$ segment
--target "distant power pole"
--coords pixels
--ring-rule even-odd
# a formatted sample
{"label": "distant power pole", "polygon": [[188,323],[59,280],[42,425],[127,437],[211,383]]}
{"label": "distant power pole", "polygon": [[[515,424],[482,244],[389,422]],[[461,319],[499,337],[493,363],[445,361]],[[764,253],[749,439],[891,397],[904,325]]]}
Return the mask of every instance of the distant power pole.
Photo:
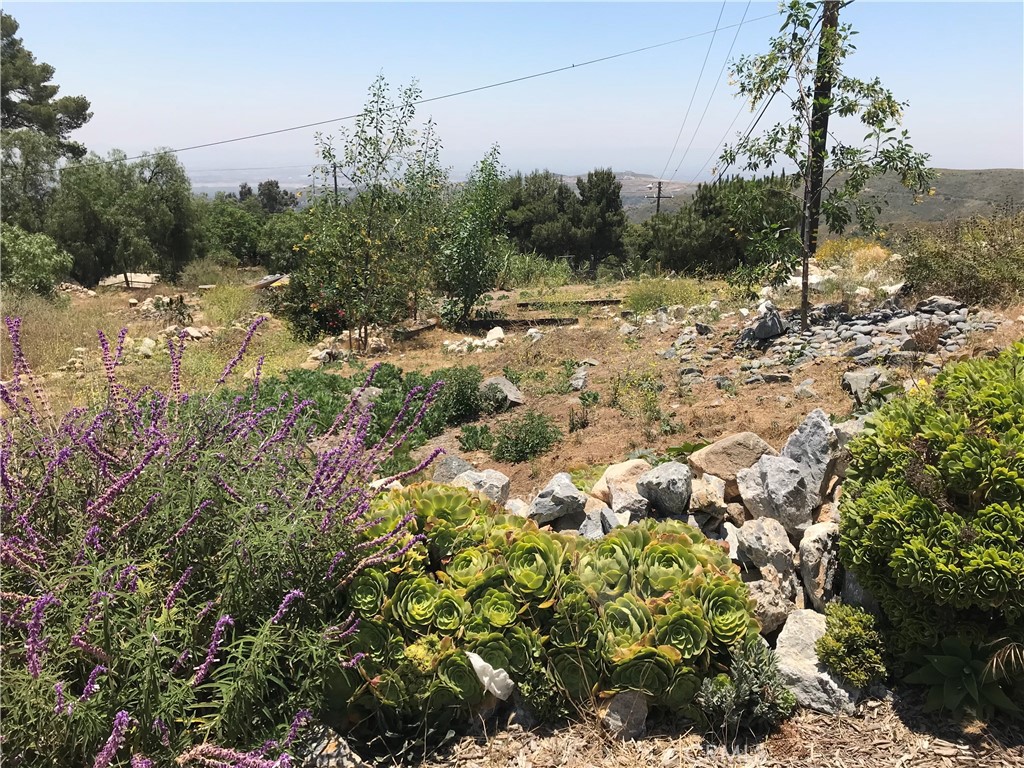
{"label": "distant power pole", "polygon": [[332,164],[333,169],[333,173],[334,191],[335,202],[337,202],[339,193],[338,182],[338,172],[337,163]]}
{"label": "distant power pole", "polygon": [[[671,199],[674,195],[663,195],[662,192],[663,181],[659,180],[657,183],[657,191],[656,195],[649,195],[645,196],[645,199],[656,199],[656,215],[660,214],[660,205],[661,199]],[[648,189],[652,189],[654,185],[648,185]]]}

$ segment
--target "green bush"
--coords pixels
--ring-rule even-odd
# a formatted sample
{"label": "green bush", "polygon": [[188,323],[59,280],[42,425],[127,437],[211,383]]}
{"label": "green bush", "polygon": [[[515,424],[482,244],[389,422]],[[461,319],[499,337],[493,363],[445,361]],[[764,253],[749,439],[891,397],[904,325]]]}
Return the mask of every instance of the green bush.
{"label": "green bush", "polygon": [[435,381],[443,381],[444,385],[434,407],[435,412],[448,426],[475,420],[480,414],[482,405],[480,387],[484,377],[476,366],[467,367],[452,367],[438,370],[429,377]]}
{"label": "green bush", "polygon": [[1024,294],[1024,210],[1007,210],[1003,214],[987,218],[978,217],[950,223],[934,230],[914,230],[894,241],[891,246],[905,256],[902,262],[903,278],[921,295],[937,294],[950,295],[968,303],[1005,302],[1019,301]]}
{"label": "green bush", "polygon": [[554,424],[553,420],[549,417],[534,411],[527,411],[521,415],[515,417],[502,426],[498,434],[492,454],[495,460],[513,463],[517,463],[530,460],[547,452],[562,438],[562,433]]}
{"label": "green bush", "polygon": [[841,680],[859,689],[866,689],[871,685],[885,680],[887,672],[883,659],[884,648],[881,636],[874,627],[875,618],[859,608],[834,602],[826,608],[826,634],[816,643],[816,651],[821,662]]}
{"label": "green bush", "polygon": [[660,307],[675,305],[690,305],[699,302],[701,297],[696,284],[693,280],[681,278],[652,278],[641,280],[629,287],[623,302],[624,307],[638,314],[650,313]]}
{"label": "green bush", "polygon": [[467,425],[462,428],[459,438],[459,445],[461,450],[466,452],[475,451],[490,451],[494,445],[494,438],[490,430],[489,425]]}
{"label": "green bush", "polygon": [[498,276],[495,285],[497,290],[510,290],[518,288],[552,288],[564,286],[572,282],[574,278],[572,268],[566,260],[558,258],[547,258],[536,253],[521,253],[510,244],[506,244],[500,255]]}
{"label": "green bush", "polygon": [[61,279],[65,277],[71,268],[73,260],[71,255],[62,250],[54,240],[45,234],[31,234],[15,225],[0,223],[0,249],[2,253],[3,267],[0,271],[0,283],[6,289],[31,293],[50,294]]}
{"label": "green bush", "polygon": [[[393,528],[396,520],[413,519],[402,564],[361,576],[349,590],[349,599],[364,621],[346,646],[347,653],[364,653],[357,667],[336,678],[328,717],[354,737],[391,752],[426,734],[445,734],[496,702],[471,671],[471,651],[496,670],[503,670],[515,685],[515,701],[547,724],[595,703],[598,698],[622,689],[642,690],[658,710],[703,718],[693,701],[705,677],[737,665],[736,678],[745,705],[736,717],[744,725],[774,717],[777,689],[763,683],[776,675],[769,651],[747,673],[741,667],[751,655],[734,651],[749,638],[760,644],[747,591],[723,549],[680,521],[648,522],[620,529],[597,542],[540,531],[531,521],[499,512],[487,499],[466,490],[423,484],[388,493],[374,504],[381,532]],[[654,590],[641,573],[644,563],[660,562],[665,581]],[[759,710],[753,696],[766,698]]]}
{"label": "green bush", "polygon": [[850,445],[852,460],[844,488],[840,549],[843,562],[878,599],[893,630],[894,652],[901,653],[936,647],[943,636],[955,636],[978,645],[1002,637],[1018,641],[1024,633],[1024,431],[1024,343],[1018,342],[994,359],[977,358],[945,368],[930,385],[884,406]]}

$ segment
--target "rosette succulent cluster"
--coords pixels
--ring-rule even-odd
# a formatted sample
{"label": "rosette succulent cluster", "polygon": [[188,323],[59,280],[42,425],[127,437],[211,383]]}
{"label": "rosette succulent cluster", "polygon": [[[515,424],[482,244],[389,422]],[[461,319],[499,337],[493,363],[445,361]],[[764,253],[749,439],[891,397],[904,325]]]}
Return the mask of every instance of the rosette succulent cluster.
{"label": "rosette succulent cluster", "polygon": [[750,598],[726,552],[695,529],[674,521],[651,521],[618,529],[597,542],[541,530],[527,519],[501,514],[487,500],[466,490],[423,484],[389,492],[377,500],[375,514],[388,524],[411,519],[409,538],[418,536],[401,561],[360,575],[349,588],[349,603],[366,622],[349,644],[350,653],[363,654],[346,675],[343,697],[333,699],[338,723],[368,738],[386,731],[400,737],[416,722],[437,735],[497,703],[474,670],[474,661],[509,675],[520,703],[544,721],[594,704],[597,699],[625,689],[645,692],[653,705],[673,713],[695,716],[694,701],[704,679],[728,671],[735,649],[759,633]]}
{"label": "rosette succulent cluster", "polygon": [[947,367],[931,383],[882,408],[850,446],[852,459],[843,496],[840,553],[845,564],[878,597],[893,632],[893,650],[910,654],[937,646],[942,636],[953,635],[978,645],[1000,638],[1024,640],[1024,449],[1024,343],[1017,343],[994,359],[978,358]]}

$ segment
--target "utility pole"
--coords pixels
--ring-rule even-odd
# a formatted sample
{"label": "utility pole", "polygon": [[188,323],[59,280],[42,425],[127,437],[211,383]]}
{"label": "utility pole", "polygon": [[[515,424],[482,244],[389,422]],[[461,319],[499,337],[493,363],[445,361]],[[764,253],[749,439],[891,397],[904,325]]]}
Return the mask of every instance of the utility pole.
{"label": "utility pole", "polygon": [[[656,199],[656,215],[660,214],[660,203],[662,199],[670,199],[674,197],[673,195],[663,195],[662,192],[663,181],[659,180],[657,183],[657,191],[656,195],[649,195],[645,196],[645,199]],[[654,184],[649,184],[647,189],[652,189]]]}
{"label": "utility pole", "polygon": [[335,203],[337,203],[339,194],[338,181],[338,172],[337,163],[332,163],[333,173],[334,191]]}
{"label": "utility pole", "polygon": [[824,7],[816,68],[809,138],[808,166],[805,183],[802,241],[803,256],[802,265],[801,328],[808,331],[809,275],[809,262],[816,252],[826,154],[826,143],[830,113],[832,108],[832,92],[834,76],[834,56],[839,13],[841,4],[840,0],[827,0]]}

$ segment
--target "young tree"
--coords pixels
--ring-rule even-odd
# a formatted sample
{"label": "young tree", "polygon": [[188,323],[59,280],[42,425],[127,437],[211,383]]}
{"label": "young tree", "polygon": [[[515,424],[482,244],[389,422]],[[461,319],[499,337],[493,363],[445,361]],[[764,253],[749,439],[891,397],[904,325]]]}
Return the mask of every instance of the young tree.
{"label": "young tree", "polygon": [[263,210],[267,214],[276,214],[290,209],[296,205],[295,195],[280,187],[279,181],[271,179],[259,183],[257,197]]}
{"label": "young tree", "polygon": [[255,264],[258,259],[258,242],[263,224],[259,217],[250,211],[248,207],[233,196],[219,194],[211,201],[207,200],[199,203],[201,214],[201,224],[207,247],[211,253],[226,253],[239,264]]}
{"label": "young tree", "polygon": [[42,233],[29,234],[14,224],[0,223],[0,248],[3,258],[3,268],[0,272],[0,285],[18,292],[31,292],[46,295],[51,294],[57,282],[68,273],[72,265],[72,257],[58,246],[53,239]]}
{"label": "young tree", "polygon": [[[747,135],[725,150],[720,158],[728,167],[743,157],[745,170],[756,171],[783,163],[795,166],[797,179],[804,189],[801,217],[802,283],[802,324],[806,330],[808,309],[808,265],[816,250],[820,216],[832,232],[840,232],[854,220],[865,230],[872,230],[880,205],[861,196],[869,180],[886,172],[896,174],[907,189],[922,195],[935,175],[927,166],[928,155],[914,151],[907,131],[899,129],[906,102],[899,102],[878,78],[864,80],[848,75],[844,65],[854,50],[852,25],[838,22],[840,9],[849,3],[832,0],[808,2],[792,0],[782,8],[786,20],[779,35],[771,39],[768,53],[740,58],[732,68],[732,76],[753,110],[764,108],[780,92],[789,100],[792,115],[788,120],[775,124],[759,136]],[[859,122],[866,135],[862,143],[850,144],[838,140],[828,126],[834,117]]]}
{"label": "young tree", "polygon": [[457,326],[467,320],[480,297],[494,286],[498,271],[496,254],[498,218],[501,210],[502,174],[499,158],[500,152],[495,144],[474,168],[468,180],[458,192],[448,230],[435,262],[435,285],[445,299],[441,309],[441,318],[450,326]]}

